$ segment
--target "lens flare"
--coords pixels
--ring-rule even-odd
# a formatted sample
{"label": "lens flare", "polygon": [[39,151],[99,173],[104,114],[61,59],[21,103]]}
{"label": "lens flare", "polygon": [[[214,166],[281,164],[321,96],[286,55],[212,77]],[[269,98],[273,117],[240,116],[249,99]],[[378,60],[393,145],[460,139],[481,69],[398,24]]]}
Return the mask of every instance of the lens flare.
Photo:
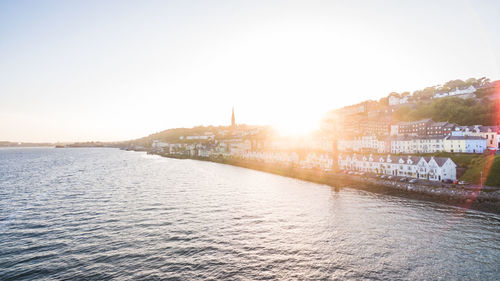
{"label": "lens flare", "polygon": [[496,113],[495,111],[496,119],[496,124],[497,126],[500,125],[500,81],[495,81],[494,84],[494,92],[493,96],[496,102]]}
{"label": "lens flare", "polygon": [[[479,193],[482,189],[490,174],[493,163],[495,159],[495,151],[488,151],[489,155],[487,155],[486,159],[481,171],[480,176],[479,183],[472,193],[467,199],[463,207],[465,209],[469,209],[476,200]],[[493,87],[493,95],[492,95],[495,105],[494,109],[495,109],[494,117],[494,122],[498,130],[500,123],[500,81],[495,81]],[[497,131],[497,134],[500,133],[500,131]]]}

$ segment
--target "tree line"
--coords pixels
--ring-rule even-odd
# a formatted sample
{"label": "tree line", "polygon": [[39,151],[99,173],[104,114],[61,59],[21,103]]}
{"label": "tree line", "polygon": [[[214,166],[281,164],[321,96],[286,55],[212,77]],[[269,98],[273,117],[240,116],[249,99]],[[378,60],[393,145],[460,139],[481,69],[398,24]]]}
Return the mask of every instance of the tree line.
{"label": "tree line", "polygon": [[445,98],[435,99],[430,102],[418,102],[413,105],[405,105],[396,110],[394,117],[400,121],[414,121],[422,119],[430,118],[437,122],[446,122],[455,123],[461,125],[498,125],[500,108],[499,103],[493,102],[486,98],[480,99],[471,98],[469,99],[464,99],[456,97],[447,97]]}

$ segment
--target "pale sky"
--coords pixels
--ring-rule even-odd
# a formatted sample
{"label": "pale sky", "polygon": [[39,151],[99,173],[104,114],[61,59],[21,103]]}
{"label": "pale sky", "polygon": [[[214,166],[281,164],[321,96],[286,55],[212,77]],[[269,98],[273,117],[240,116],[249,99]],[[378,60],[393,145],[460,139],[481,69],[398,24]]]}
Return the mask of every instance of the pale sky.
{"label": "pale sky", "polygon": [[329,110],[370,99],[378,99],[393,91],[413,91],[455,79],[488,77],[496,81],[500,76],[500,1],[268,1],[13,1],[0,1],[0,141],[80,141],[95,140],[110,141],[137,138],[169,128],[202,125],[228,125],[234,104],[237,123],[276,126],[286,131],[303,131],[316,127],[323,114]]}

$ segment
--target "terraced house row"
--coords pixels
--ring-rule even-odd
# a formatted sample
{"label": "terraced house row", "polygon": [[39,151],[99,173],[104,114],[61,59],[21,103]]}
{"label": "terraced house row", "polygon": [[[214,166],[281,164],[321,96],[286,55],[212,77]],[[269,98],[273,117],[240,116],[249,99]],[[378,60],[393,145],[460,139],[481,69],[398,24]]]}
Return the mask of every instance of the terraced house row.
{"label": "terraced house row", "polygon": [[427,153],[443,152],[460,153],[483,153],[487,148],[486,139],[478,136],[455,136],[450,136],[442,137],[437,136],[423,137],[400,137],[391,140],[391,153],[398,154]]}
{"label": "terraced house row", "polygon": [[381,155],[366,155],[349,154],[345,155],[339,155],[338,160],[338,165],[341,170],[356,171],[360,171],[370,173],[405,177],[419,179],[432,180],[430,181],[456,180],[456,170],[457,166],[450,158],[438,157],[401,156]]}
{"label": "terraced house row", "polygon": [[400,154],[431,153],[441,152],[460,153],[482,153],[487,150],[494,151],[500,150],[500,128],[497,126],[484,126],[477,125],[473,126],[455,126],[453,130],[449,132],[447,131],[441,134],[435,135],[430,134],[418,135],[394,135],[390,137],[384,137],[373,135],[368,135],[356,137],[352,139],[340,139],[337,143],[337,150],[343,152],[385,153]]}

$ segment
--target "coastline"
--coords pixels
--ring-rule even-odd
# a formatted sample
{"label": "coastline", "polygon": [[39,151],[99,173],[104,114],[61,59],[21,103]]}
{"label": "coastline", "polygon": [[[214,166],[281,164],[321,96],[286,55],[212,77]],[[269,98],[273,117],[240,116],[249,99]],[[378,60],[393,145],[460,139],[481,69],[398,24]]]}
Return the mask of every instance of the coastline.
{"label": "coastline", "polygon": [[382,194],[445,204],[462,208],[465,210],[470,209],[498,214],[500,214],[500,194],[497,192],[493,193],[480,190],[480,188],[474,189],[466,189],[454,187],[434,187],[422,184],[412,184],[405,182],[378,179],[370,176],[349,175],[331,172],[325,172],[318,170],[312,170],[289,166],[285,166],[268,163],[249,161],[238,159],[229,158],[199,157],[190,157],[178,155],[155,153],[149,151],[147,153],[175,159],[187,159],[211,162],[241,167],[269,173],[330,186],[334,188],[337,192],[342,188],[347,187]]}

